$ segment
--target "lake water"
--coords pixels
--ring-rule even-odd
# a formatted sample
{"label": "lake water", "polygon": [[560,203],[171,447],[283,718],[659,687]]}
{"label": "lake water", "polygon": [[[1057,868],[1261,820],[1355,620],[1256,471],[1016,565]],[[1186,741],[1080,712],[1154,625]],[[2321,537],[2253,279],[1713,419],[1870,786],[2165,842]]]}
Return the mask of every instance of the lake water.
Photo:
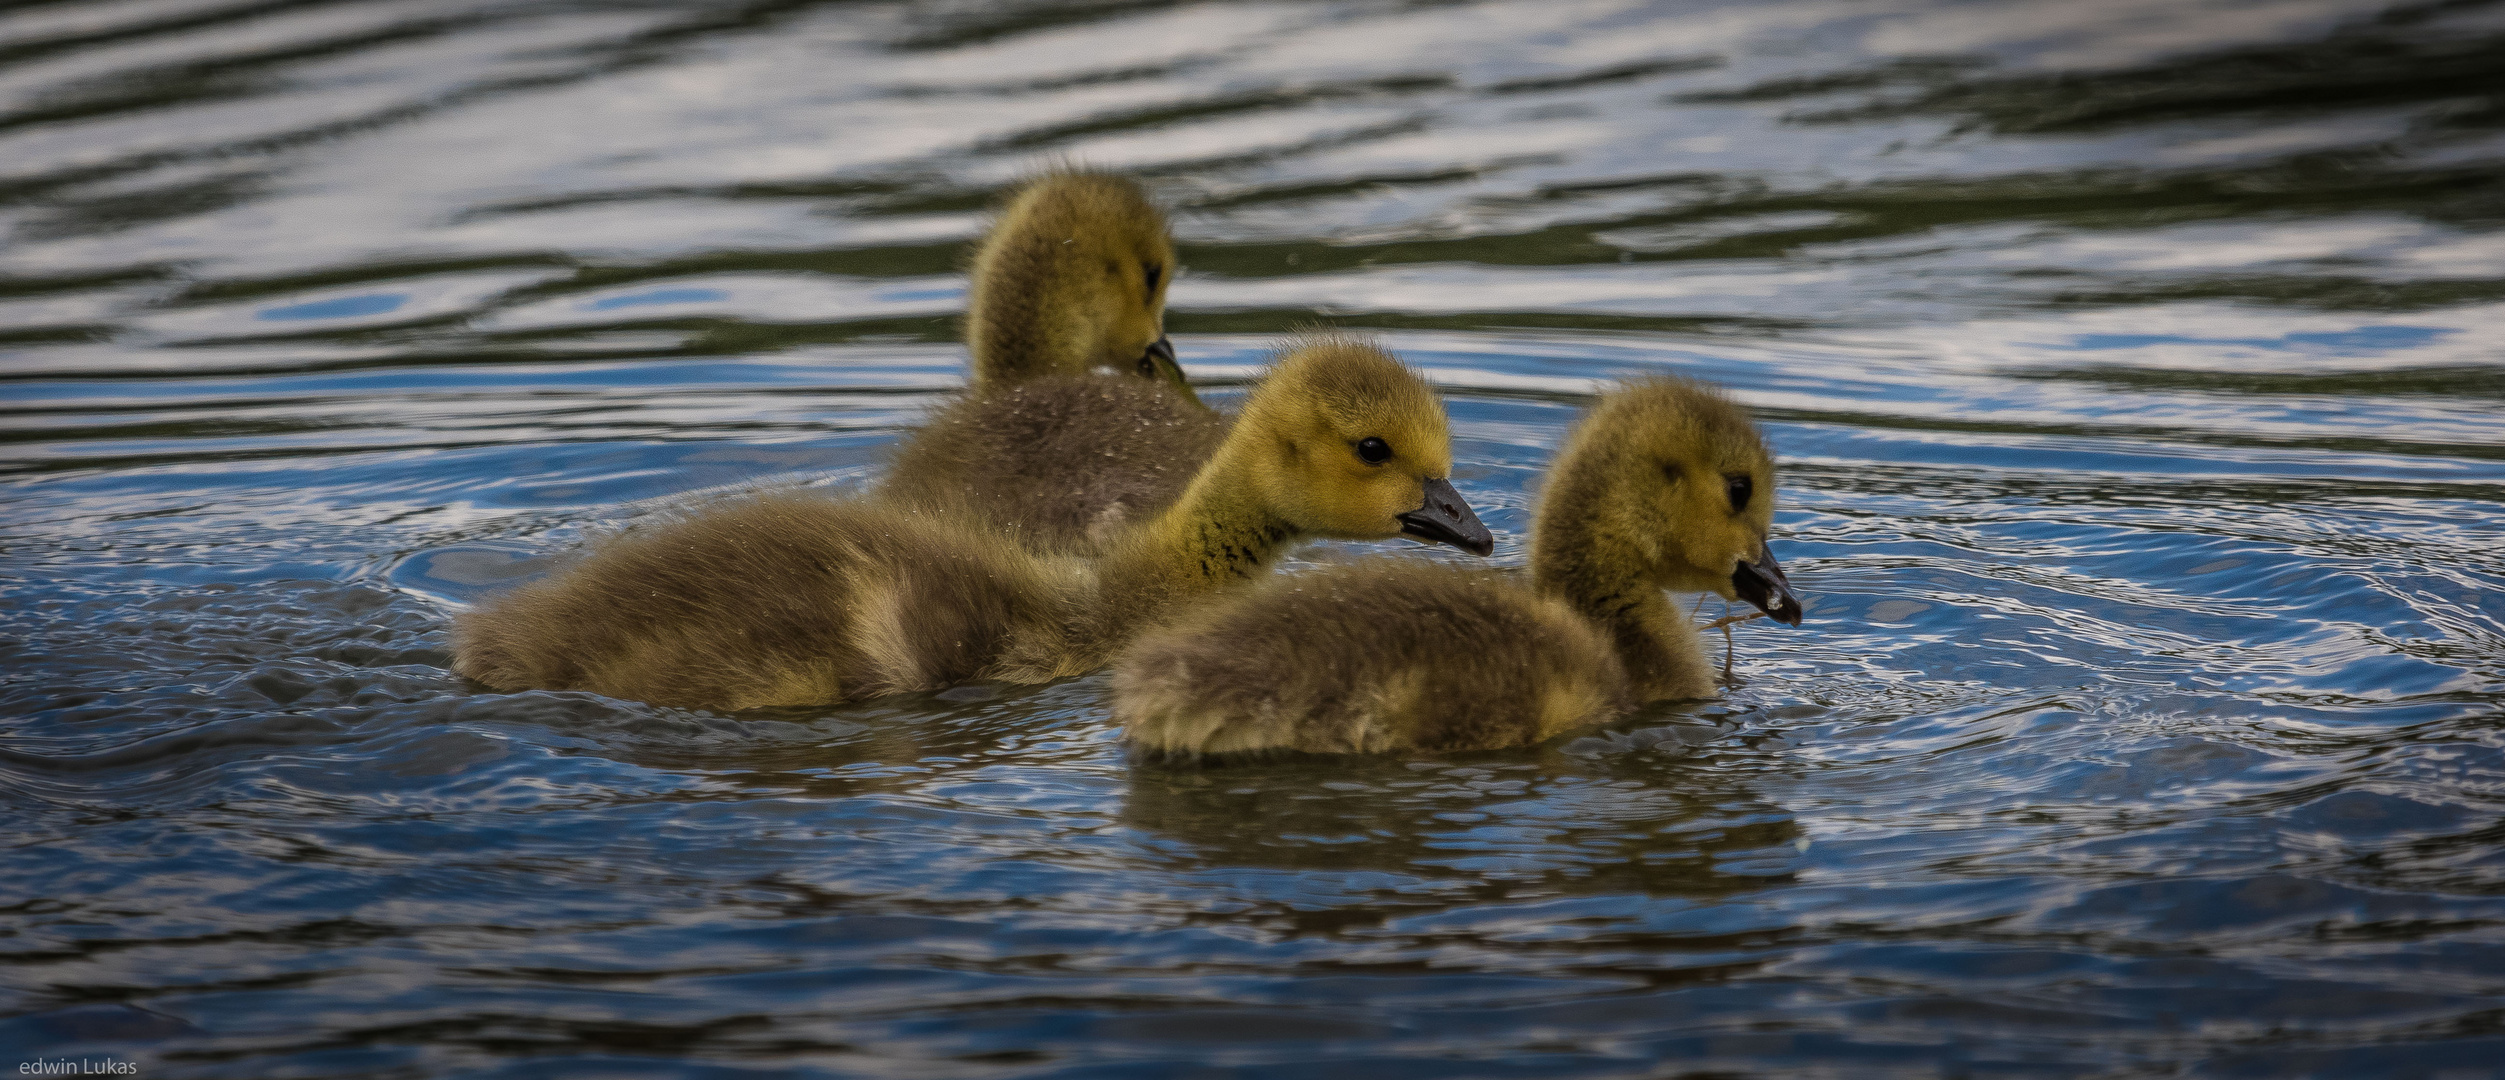
{"label": "lake water", "polygon": [[[58,0],[0,11],[0,1004],[0,1067],[85,1058],[153,1077],[543,1075],[739,1077],[2500,1076],[2505,1036],[2505,4],[2287,1],[1394,3]],[[1133,172],[1173,208],[1183,261],[1168,328],[1208,398],[1227,404],[1285,331],[1315,323],[1371,330],[1447,390],[1462,488],[1518,566],[1540,470],[1592,390],[1628,373],[1675,371],[1719,382],[1756,410],[1784,462],[1775,548],[1812,607],[1803,627],[1740,627],[1732,692],[1529,751],[1173,771],[1126,761],[1101,677],[729,717],[566,693],[489,694],[446,671],[449,614],[602,529],[727,487],[864,485],[899,434],[961,382],[961,259],[1005,187],[1059,160]]]}

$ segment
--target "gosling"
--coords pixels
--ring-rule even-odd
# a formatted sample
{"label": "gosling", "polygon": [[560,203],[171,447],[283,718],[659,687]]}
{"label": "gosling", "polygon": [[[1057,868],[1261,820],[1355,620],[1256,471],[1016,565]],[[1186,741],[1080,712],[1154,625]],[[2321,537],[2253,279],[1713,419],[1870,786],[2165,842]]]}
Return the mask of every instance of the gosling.
{"label": "gosling", "polygon": [[1207,606],[1139,640],[1120,657],[1113,677],[1114,713],[1136,750],[1149,760],[1191,761],[1284,751],[1337,754],[1487,749],[1525,745],[1610,720],[1650,701],[1709,698],[1718,691],[1696,627],[1663,590],[1706,591],[1748,602],[1777,620],[1798,626],[1803,610],[1767,543],[1774,502],[1774,463],[1756,428],[1730,400],[1697,383],[1664,378],[1635,382],[1599,401],[1559,455],[1535,522],[1529,588],[1495,573],[1381,558],[1281,578]]}
{"label": "gosling", "polygon": [[577,689],[664,705],[725,710],[823,704],[986,680],[1031,684],[1100,669],[1129,637],[1203,596],[1255,580],[1291,545],[1309,536],[1367,540],[1409,536],[1487,554],[1493,539],[1449,484],[1450,434],[1439,400],[1423,380],[1379,349],[1345,339],[1316,339],[1284,356],[1250,398],[1233,432],[1172,507],[1124,532],[1098,560],[1038,555],[971,519],[874,501],[764,495],[613,539],[553,578],[524,586],[455,621],[455,671],[500,690]]}
{"label": "gosling", "polygon": [[1175,258],[1165,218],[1136,183],[1114,175],[1061,171],[1037,179],[1012,198],[974,255],[965,335],[972,359],[972,387],[987,392],[1043,377],[1106,373],[1132,375],[1163,386],[1196,403],[1163,332],[1164,302]]}
{"label": "gosling", "polygon": [[970,511],[1009,531],[1023,547],[1040,552],[1100,553],[1124,523],[1142,519],[1172,503],[1224,439],[1229,422],[1193,396],[1162,330],[1163,302],[1174,259],[1164,218],[1134,183],[1108,175],[1065,172],[1035,182],[1014,199],[975,257],[967,334],[974,361],[973,387],[900,445],[877,495],[886,501],[922,509]]}

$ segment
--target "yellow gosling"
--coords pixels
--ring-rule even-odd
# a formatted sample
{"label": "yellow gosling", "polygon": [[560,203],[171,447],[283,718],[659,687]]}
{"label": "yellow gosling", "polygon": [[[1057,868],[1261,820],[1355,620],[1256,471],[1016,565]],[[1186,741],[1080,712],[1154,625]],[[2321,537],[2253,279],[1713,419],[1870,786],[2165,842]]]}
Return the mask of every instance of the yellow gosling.
{"label": "yellow gosling", "polygon": [[1599,401],[1557,458],[1535,523],[1529,586],[1497,573],[1378,558],[1278,579],[1202,607],[1137,640],[1116,663],[1114,713],[1134,747],[1151,760],[1196,760],[1283,751],[1335,754],[1484,749],[1530,744],[1614,718],[1645,702],[1713,697],[1717,688],[1696,628],[1663,591],[1708,591],[1747,602],[1795,626],[1803,613],[1767,543],[1774,501],[1774,461],[1741,409],[1703,385],[1669,378],[1633,383]]}
{"label": "yellow gosling", "polygon": [[1204,596],[1253,580],[1301,538],[1386,539],[1406,535],[1487,554],[1493,540],[1449,485],[1450,437],[1440,402],[1425,383],[1378,348],[1331,338],[1306,343],[1281,359],[1249,400],[1236,428],[1172,506],[1114,538],[1098,561],[1038,555],[976,519],[883,502],[790,495],[758,496],[615,537],[552,578],[523,586],[455,620],[455,671],[500,690],[575,689],[675,706],[723,709],[821,704],[987,679],[1030,684],[1100,668],[1128,638]]}
{"label": "yellow gosling", "polygon": [[974,363],[973,387],[900,445],[878,493],[885,500],[928,510],[971,510],[1010,531],[1021,545],[1039,552],[1097,553],[1123,527],[1171,504],[1225,437],[1229,420],[1203,406],[1191,392],[1162,329],[1163,302],[1174,260],[1164,218],[1133,182],[1104,174],[1061,173],[1038,179],[1013,200],[975,257],[967,336]]}
{"label": "yellow gosling", "polygon": [[1105,173],[1065,172],[1046,175],[1023,188],[1007,206],[973,258],[965,331],[976,390],[988,390],[1042,377],[1107,371],[1164,383],[1188,399],[1192,396],[1163,332],[1164,301],[1176,262],[1165,218],[1135,182]]}

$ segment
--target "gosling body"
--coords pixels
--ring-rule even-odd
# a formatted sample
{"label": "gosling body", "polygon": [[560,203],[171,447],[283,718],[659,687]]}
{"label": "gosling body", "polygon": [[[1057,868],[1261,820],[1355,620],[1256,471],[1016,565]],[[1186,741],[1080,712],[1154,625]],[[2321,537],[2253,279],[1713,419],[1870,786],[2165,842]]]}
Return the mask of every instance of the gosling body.
{"label": "gosling body", "polygon": [[1310,535],[1372,540],[1407,535],[1487,553],[1493,541],[1449,486],[1450,437],[1433,391],[1391,357],[1363,343],[1322,339],[1286,355],[1247,403],[1244,419],[1171,507],[1111,538],[1096,561],[1036,554],[978,516],[931,512],[891,502],[787,495],[758,496],[614,539],[552,578],[525,586],[455,620],[455,670],[497,689],[577,689],[668,705],[725,709],[830,703],[985,679],[1031,683],[1098,669],[1130,637],[1194,600],[1257,579],[1291,545]]}
{"label": "gosling body", "polygon": [[[1529,591],[1499,572],[1462,570],[1421,560],[1369,559],[1263,583],[1259,600],[1213,605],[1142,641],[1116,670],[1116,712],[1133,743],[1153,757],[1218,758],[1281,750],[1333,754],[1491,747],[1534,742],[1632,706],[1624,671],[1606,638],[1562,601]],[[1400,612],[1401,626],[1385,633],[1385,613]]]}
{"label": "gosling body", "polygon": [[968,396],[936,412],[896,457],[879,493],[887,500],[941,510],[966,510],[1007,530],[1017,543],[1036,552],[1096,554],[1127,525],[1145,520],[1174,502],[1226,438],[1228,419],[1157,385],[1140,380],[1079,375],[1047,377]]}
{"label": "gosling body", "polygon": [[1279,579],[1200,609],[1133,643],[1116,665],[1114,713],[1134,747],[1150,760],[1203,760],[1276,752],[1333,754],[1488,749],[1530,744],[1607,721],[1649,701],[1709,698],[1718,691],[1696,627],[1663,590],[1705,590],[1748,602],[1794,625],[1802,612],[1766,543],[1773,503],[1773,459],[1745,415],[1725,398],[1698,384],[1664,379],[1634,383],[1599,402],[1557,458],[1536,520],[1528,583],[1513,575],[1378,558]]}
{"label": "gosling body", "polygon": [[579,689],[661,705],[734,709],[817,704],[948,685],[981,677],[1031,683],[1087,670],[1063,641],[1077,628],[1092,581],[1081,564],[1004,555],[1003,546],[953,520],[799,493],[754,496],[613,538],[549,580],[524,586],[455,621],[455,671],[500,690]]}
{"label": "gosling body", "polygon": [[1099,173],[1060,173],[1037,180],[1013,199],[974,257],[966,335],[973,361],[973,385],[899,445],[879,497],[932,510],[970,511],[1007,529],[1020,544],[1038,552],[1100,553],[1114,532],[1171,504],[1227,434],[1228,419],[1202,406],[1187,384],[1161,326],[1174,257],[1164,218],[1135,183]]}

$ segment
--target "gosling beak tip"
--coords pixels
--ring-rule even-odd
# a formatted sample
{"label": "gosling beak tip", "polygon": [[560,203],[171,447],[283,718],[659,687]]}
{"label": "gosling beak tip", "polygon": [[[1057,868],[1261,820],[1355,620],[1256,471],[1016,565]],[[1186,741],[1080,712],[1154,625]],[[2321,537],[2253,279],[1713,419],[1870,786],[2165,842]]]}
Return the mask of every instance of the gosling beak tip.
{"label": "gosling beak tip", "polygon": [[1431,478],[1425,481],[1424,504],[1418,509],[1397,515],[1404,535],[1434,543],[1445,543],[1483,558],[1492,553],[1494,544],[1492,535],[1454,488],[1444,478]]}
{"label": "gosling beak tip", "polygon": [[1165,381],[1191,403],[1207,410],[1208,406],[1200,400],[1192,389],[1185,374],[1180,367],[1176,352],[1169,338],[1162,335],[1146,347],[1140,362],[1141,373],[1148,377]]}
{"label": "gosling beak tip", "polygon": [[1800,626],[1804,615],[1804,607],[1790,586],[1786,575],[1769,550],[1761,547],[1759,559],[1740,561],[1732,576],[1734,590],[1741,599],[1756,607],[1770,617],[1791,626]]}

